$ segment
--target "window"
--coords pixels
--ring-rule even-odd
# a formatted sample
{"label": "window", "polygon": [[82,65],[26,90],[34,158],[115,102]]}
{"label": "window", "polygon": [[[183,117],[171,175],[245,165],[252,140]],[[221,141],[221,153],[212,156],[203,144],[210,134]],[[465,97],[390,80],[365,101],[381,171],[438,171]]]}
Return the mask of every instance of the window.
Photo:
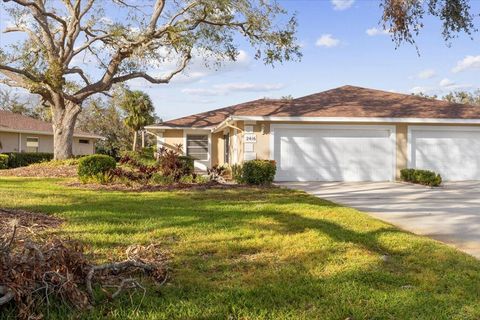
{"label": "window", "polygon": [[208,160],[208,135],[187,135],[187,155],[192,157],[198,160]]}
{"label": "window", "polygon": [[38,152],[39,144],[39,138],[37,137],[27,137],[26,140],[26,152],[36,153]]}
{"label": "window", "polygon": [[79,143],[82,144],[88,144],[91,142],[89,140],[83,139],[79,139]]}

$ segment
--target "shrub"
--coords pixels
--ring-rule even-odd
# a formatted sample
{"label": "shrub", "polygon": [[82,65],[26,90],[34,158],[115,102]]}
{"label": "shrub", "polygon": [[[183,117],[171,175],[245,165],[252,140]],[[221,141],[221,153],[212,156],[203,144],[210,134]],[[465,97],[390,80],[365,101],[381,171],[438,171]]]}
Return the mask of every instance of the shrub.
{"label": "shrub", "polygon": [[238,183],[244,183],[243,178],[243,166],[240,164],[235,164],[231,166],[232,178],[232,179]]}
{"label": "shrub", "polygon": [[404,181],[434,187],[441,185],[442,181],[441,175],[436,173],[432,171],[426,170],[413,169],[401,169],[401,180]]}
{"label": "shrub", "polygon": [[272,183],[274,179],[276,171],[276,165],[275,161],[265,160],[251,160],[243,163],[241,178],[241,180],[248,184],[257,185],[267,185]]}
{"label": "shrub", "polygon": [[116,168],[116,164],[115,159],[109,156],[105,155],[92,155],[81,158],[79,161],[78,174],[80,179],[85,182],[91,179],[92,180],[102,183],[106,183],[111,178],[110,171]]}
{"label": "shrub", "polygon": [[53,159],[53,154],[49,153],[27,153],[14,152],[10,153],[7,153],[9,158],[8,159],[8,168],[14,168],[27,166],[31,164],[49,161]]}
{"label": "shrub", "polygon": [[194,160],[192,157],[186,156],[179,156],[178,158],[181,164],[180,168],[181,172],[185,175],[190,175],[194,173]]}
{"label": "shrub", "polygon": [[150,180],[150,181],[152,184],[161,185],[169,185],[174,183],[173,179],[174,178],[170,176],[166,176],[159,173],[154,173],[156,174],[153,174]]}
{"label": "shrub", "polygon": [[175,182],[179,181],[181,177],[188,175],[192,175],[194,172],[194,162],[193,158],[185,156],[180,156],[178,152],[171,149],[163,148],[159,150],[159,157],[158,161],[162,174],[166,176],[171,176]]}
{"label": "shrub", "polygon": [[207,172],[210,180],[213,181],[218,181],[222,179],[228,174],[229,168],[227,164],[222,164],[224,165],[215,165],[211,168],[208,169]]}
{"label": "shrub", "polygon": [[8,167],[8,162],[9,156],[6,154],[0,154],[0,169],[7,169]]}

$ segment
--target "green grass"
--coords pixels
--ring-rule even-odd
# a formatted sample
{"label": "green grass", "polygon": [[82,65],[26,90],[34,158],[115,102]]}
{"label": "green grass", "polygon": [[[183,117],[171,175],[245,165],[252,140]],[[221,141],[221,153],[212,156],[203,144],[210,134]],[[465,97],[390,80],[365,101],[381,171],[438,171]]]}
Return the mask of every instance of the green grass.
{"label": "green grass", "polygon": [[[158,242],[172,253],[170,281],[158,290],[152,288],[139,308],[140,294],[132,300],[125,298],[110,304],[103,304],[84,314],[80,318],[112,319],[345,319],[349,316],[353,319],[480,319],[480,262],[469,256],[432,240],[405,232],[357,211],[309,196],[304,193],[280,189],[245,189],[142,193],[102,192],[73,189],[58,185],[59,180],[8,178],[0,178],[0,206],[38,211],[65,218],[67,223],[58,233],[87,242],[100,259],[123,258],[122,253],[128,244]],[[63,319],[78,316],[75,312],[59,307],[51,312],[49,318]],[[385,262],[382,255],[390,256]]]}

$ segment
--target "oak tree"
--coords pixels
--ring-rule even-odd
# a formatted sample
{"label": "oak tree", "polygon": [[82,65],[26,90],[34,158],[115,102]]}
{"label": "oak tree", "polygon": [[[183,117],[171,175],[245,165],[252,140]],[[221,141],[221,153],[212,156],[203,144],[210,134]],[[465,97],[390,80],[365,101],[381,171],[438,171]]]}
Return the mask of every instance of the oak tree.
{"label": "oak tree", "polygon": [[[201,57],[206,63],[216,65],[228,60],[236,60],[241,46],[247,44],[255,50],[255,58],[269,64],[300,58],[299,46],[295,37],[297,24],[295,15],[290,15],[273,0],[159,0],[145,1],[121,0],[3,0],[3,8],[9,15],[11,20],[4,33],[20,33],[18,40],[8,45],[2,44],[0,51],[0,82],[15,87],[19,87],[41,96],[43,104],[51,108],[54,137],[54,156],[57,160],[72,157],[72,136],[76,121],[85,100],[96,94],[107,93],[114,85],[134,79],[143,79],[154,84],[167,84],[187,67],[194,57]],[[96,65],[81,66],[77,61],[87,54],[95,59]]]}
{"label": "oak tree", "polygon": [[448,42],[462,32],[470,36],[477,31],[475,24],[480,12],[476,12],[471,7],[471,0],[382,0],[381,5],[383,11],[382,20],[384,28],[392,34],[392,38],[398,47],[403,41],[415,45],[415,38],[421,31],[424,26],[426,16],[430,16],[439,20],[442,26],[442,35],[444,40]]}

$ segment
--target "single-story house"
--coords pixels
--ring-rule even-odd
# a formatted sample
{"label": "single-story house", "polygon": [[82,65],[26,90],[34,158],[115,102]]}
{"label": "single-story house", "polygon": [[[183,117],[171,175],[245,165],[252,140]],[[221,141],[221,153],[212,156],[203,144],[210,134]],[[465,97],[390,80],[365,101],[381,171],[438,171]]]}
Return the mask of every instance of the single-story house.
{"label": "single-story house", "polygon": [[352,86],[344,86],[338,88],[294,99],[262,99],[188,116],[146,127],[148,131],[157,136],[158,146],[170,147],[182,143],[184,153],[196,158],[195,164],[198,169],[204,169],[216,164],[233,164],[252,159],[275,159],[277,166],[276,181],[398,181],[402,167],[429,169],[438,172],[447,180],[480,180],[480,107],[453,103],[414,96]]}
{"label": "single-story house", "polygon": [[[13,152],[36,152],[53,153],[53,131],[51,123],[43,121],[19,114],[6,111],[0,110],[0,153]],[[73,143],[73,151],[74,155],[86,155],[95,153],[95,141],[102,138],[101,136],[75,130],[74,134]]]}

